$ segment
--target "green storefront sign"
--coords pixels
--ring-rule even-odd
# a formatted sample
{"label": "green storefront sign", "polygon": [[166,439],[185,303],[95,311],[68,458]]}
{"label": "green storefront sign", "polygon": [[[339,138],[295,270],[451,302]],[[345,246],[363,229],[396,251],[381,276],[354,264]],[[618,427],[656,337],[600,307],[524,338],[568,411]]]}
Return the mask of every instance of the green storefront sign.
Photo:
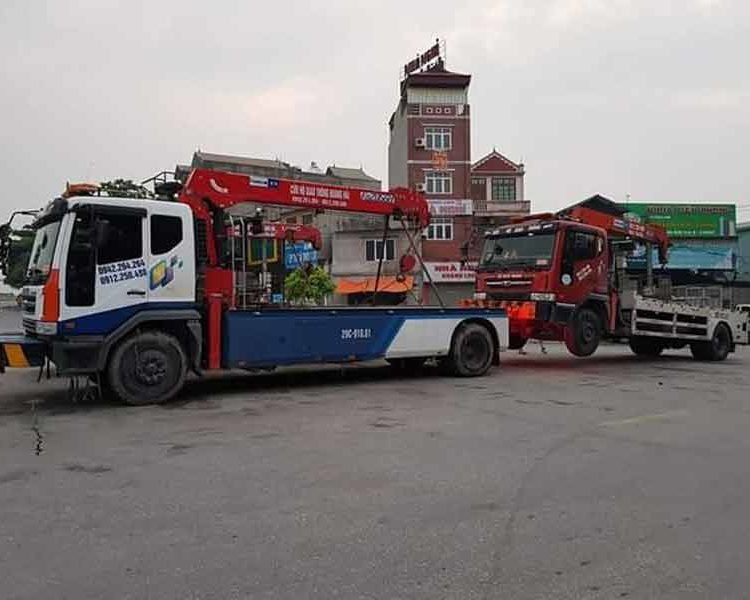
{"label": "green storefront sign", "polygon": [[673,238],[719,238],[736,237],[736,207],[732,204],[658,204],[630,203],[621,205],[626,210],[629,217],[643,223],[661,225],[666,229],[669,236]]}

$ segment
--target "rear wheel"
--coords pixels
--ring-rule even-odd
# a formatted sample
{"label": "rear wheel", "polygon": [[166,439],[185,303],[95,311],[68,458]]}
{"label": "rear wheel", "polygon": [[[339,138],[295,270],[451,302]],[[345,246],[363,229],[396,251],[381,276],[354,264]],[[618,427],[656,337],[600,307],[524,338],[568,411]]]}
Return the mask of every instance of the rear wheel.
{"label": "rear wheel", "polygon": [[664,351],[664,344],[658,340],[646,337],[634,337],[629,340],[629,346],[635,355],[647,357],[657,357]]}
{"label": "rear wheel", "polygon": [[447,358],[446,365],[452,374],[465,377],[480,376],[488,371],[492,363],[494,352],[494,342],[492,336],[485,326],[475,323],[470,323],[461,326],[455,333],[451,346],[450,354]]}
{"label": "rear wheel", "polygon": [[696,342],[691,344],[691,351],[694,358],[698,360],[707,361],[722,361],[726,359],[731,349],[732,344],[731,333],[729,329],[723,322],[716,326],[711,340],[707,342]]}
{"label": "rear wheel", "polygon": [[179,341],[171,335],[155,331],[148,331],[128,337],[117,346],[110,359],[108,367],[107,378],[112,390],[125,404],[136,405],[161,404],[171,399],[182,389],[186,377],[187,365],[186,355]]}
{"label": "rear wheel", "polygon": [[602,322],[597,312],[590,308],[582,308],[575,313],[572,321],[565,331],[565,340],[566,346],[571,354],[580,357],[585,357],[589,356],[595,352],[599,345],[602,337]]}

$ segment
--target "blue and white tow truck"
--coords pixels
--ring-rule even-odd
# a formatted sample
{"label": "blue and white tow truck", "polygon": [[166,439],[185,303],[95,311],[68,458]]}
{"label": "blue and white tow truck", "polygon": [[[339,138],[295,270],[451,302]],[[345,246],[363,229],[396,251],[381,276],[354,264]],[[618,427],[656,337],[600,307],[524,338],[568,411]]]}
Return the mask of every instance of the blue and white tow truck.
{"label": "blue and white tow truck", "polygon": [[24,332],[0,335],[0,368],[55,365],[58,375],[91,379],[130,405],[162,403],[180,393],[189,370],[199,374],[216,369],[261,369],[308,363],[340,363],[384,359],[400,367],[411,367],[433,358],[457,376],[482,376],[499,361],[499,353],[508,346],[508,320],[503,309],[426,307],[341,307],[295,308],[268,302],[268,272],[252,270],[247,261],[248,233],[259,230],[257,220],[236,218],[227,210],[241,202],[357,212],[383,216],[387,225],[400,224],[421,264],[414,237],[430,222],[427,202],[421,194],[405,189],[382,192],[197,169],[182,186],[173,182],[160,186],[156,198],[117,197],[93,187],[72,188],[49,204],[34,222],[35,237],[22,296]]}

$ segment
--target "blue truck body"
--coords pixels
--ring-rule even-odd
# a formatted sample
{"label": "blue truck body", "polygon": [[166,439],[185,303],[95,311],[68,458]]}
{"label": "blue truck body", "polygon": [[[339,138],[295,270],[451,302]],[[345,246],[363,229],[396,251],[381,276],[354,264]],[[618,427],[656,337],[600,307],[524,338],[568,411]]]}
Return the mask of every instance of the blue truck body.
{"label": "blue truck body", "polygon": [[447,355],[455,329],[463,322],[481,322],[490,330],[498,346],[502,348],[507,347],[507,323],[504,311],[480,309],[409,307],[389,308],[385,307],[363,308],[340,307],[307,309],[265,309],[261,311],[229,311],[224,314],[222,358],[224,368],[245,368],[308,363],[349,362],[385,358],[390,359]]}

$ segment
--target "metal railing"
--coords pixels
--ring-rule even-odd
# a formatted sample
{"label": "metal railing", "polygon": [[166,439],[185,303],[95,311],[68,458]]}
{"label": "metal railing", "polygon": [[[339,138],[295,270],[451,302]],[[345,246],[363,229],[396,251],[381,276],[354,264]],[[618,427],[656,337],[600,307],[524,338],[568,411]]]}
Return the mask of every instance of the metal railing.
{"label": "metal railing", "polygon": [[672,291],[674,300],[678,302],[682,302],[693,306],[718,309],[725,308],[731,308],[733,305],[733,289],[720,286],[675,286]]}

